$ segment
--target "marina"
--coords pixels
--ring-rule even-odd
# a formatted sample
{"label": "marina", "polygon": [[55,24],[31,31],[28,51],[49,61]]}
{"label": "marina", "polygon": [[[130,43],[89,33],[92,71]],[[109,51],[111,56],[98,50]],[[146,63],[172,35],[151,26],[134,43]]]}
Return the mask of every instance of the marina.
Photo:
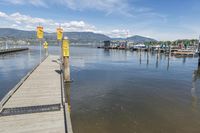
{"label": "marina", "polygon": [[111,49],[125,50],[138,51],[142,51],[164,53],[176,56],[193,56],[198,55],[198,48],[200,47],[198,41],[194,42],[188,42],[188,40],[185,44],[182,42],[183,43],[165,42],[153,42],[137,43],[126,41],[104,41],[104,45],[103,46],[99,46],[96,48]]}

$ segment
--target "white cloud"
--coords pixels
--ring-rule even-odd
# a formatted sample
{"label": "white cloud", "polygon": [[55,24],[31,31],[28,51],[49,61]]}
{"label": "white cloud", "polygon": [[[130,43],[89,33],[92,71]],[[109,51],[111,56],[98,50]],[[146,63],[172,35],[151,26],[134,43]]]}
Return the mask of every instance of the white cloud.
{"label": "white cloud", "polygon": [[[152,26],[150,25],[152,24],[142,22],[136,23],[135,22],[133,26],[125,27],[114,27],[110,26],[111,29],[106,29],[106,28],[99,29],[94,26],[83,21],[66,21],[58,22],[54,20],[50,19],[46,19],[22,14],[18,12],[12,13],[13,14],[8,14],[4,12],[0,12],[0,24],[1,22],[0,28],[7,27],[11,28],[15,28],[23,30],[36,30],[36,28],[40,23],[43,27],[44,25],[45,32],[55,32],[56,28],[60,25],[62,26],[65,32],[76,31],[84,32],[85,31],[89,32],[102,33],[108,35],[108,36],[117,38],[120,37],[125,37],[135,35],[140,35],[154,38],[158,40],[173,40],[187,38],[198,38],[198,33],[199,35],[200,28],[198,28],[198,23],[190,25],[186,24],[180,24],[179,26],[163,28],[162,27],[156,28]],[[112,28],[113,28],[115,29],[113,31]]]}
{"label": "white cloud", "polygon": [[61,26],[64,30],[64,31],[68,32],[72,31],[89,32],[102,33],[107,35],[111,37],[127,37],[127,35],[129,32],[129,30],[121,29],[116,29],[109,31],[103,31],[99,30],[93,25],[91,25],[83,21],[73,21],[65,22],[65,21],[60,23],[55,21],[51,19],[47,19],[29,16],[30,15],[25,15],[18,12],[13,13],[11,14],[7,14],[3,12],[0,12],[0,22],[3,21],[5,22],[0,27],[7,27],[20,29],[25,30],[35,30],[36,28],[39,24],[43,26],[46,32],[55,32],[56,28],[61,25]]}
{"label": "white cloud", "polygon": [[81,31],[89,31],[94,32],[96,28],[94,28],[96,27],[88,24],[87,24],[83,21],[72,21],[70,22],[66,22],[61,24],[64,29],[74,31],[80,30]]}
{"label": "white cloud", "polygon": [[47,19],[35,17],[32,17],[28,15],[24,15],[20,13],[17,12],[12,14],[7,14],[3,12],[0,12],[0,21],[3,21],[7,23],[2,23],[4,24],[0,26],[3,27],[11,27],[26,30],[35,30],[36,26],[41,25],[43,25],[47,32],[55,32],[55,29],[60,25],[62,26],[65,31],[88,31],[95,32],[96,29],[95,26],[88,24],[83,21],[77,21],[61,22],[59,23],[51,19]]}
{"label": "white cloud", "polygon": [[12,4],[22,5],[26,4],[30,4],[36,6],[40,6],[47,7],[47,6],[46,2],[48,1],[42,0],[3,0],[4,2],[8,2]]}
{"label": "white cloud", "polygon": [[[108,15],[114,13],[118,13],[126,15],[130,15],[129,9],[131,9],[131,7],[129,7],[128,0],[94,0],[96,1],[92,0],[64,0],[69,8],[73,9],[74,10],[78,10],[93,9],[105,12]],[[62,0],[60,0],[62,1],[64,1]]]}
{"label": "white cloud", "polygon": [[7,14],[3,12],[0,12],[0,17],[2,17],[6,18],[7,16]]}
{"label": "white cloud", "polygon": [[115,29],[110,32],[104,33],[107,35],[111,37],[118,38],[125,38],[129,36],[130,31],[125,29]]}
{"label": "white cloud", "polygon": [[130,6],[129,0],[2,0],[5,2],[18,5],[27,5],[27,4],[39,7],[49,7],[53,5],[60,5],[65,6],[73,10],[80,11],[85,10],[89,10],[91,9],[103,12],[105,12],[106,15],[114,14],[118,14],[126,16],[131,17],[135,14],[142,13],[151,12],[151,9],[144,7],[138,7],[131,5]]}

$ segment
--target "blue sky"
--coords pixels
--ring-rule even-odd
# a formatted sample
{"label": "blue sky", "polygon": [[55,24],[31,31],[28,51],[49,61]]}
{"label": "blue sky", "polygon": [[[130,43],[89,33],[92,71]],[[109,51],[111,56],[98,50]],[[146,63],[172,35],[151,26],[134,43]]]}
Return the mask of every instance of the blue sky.
{"label": "blue sky", "polygon": [[89,31],[98,33],[102,33],[112,37],[123,37],[135,35],[140,35],[154,38],[158,40],[173,40],[187,38],[198,38],[200,31],[200,0],[0,0],[0,20],[1,24],[0,27],[8,27],[26,30],[35,30],[35,28],[39,23],[44,26],[45,30],[49,32],[54,32],[56,28],[61,24],[65,31]]}

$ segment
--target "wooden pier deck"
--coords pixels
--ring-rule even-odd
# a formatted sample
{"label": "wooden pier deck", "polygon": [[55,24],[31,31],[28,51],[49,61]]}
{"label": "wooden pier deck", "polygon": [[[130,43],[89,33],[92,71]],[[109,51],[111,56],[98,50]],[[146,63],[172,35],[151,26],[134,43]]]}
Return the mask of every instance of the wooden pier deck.
{"label": "wooden pier deck", "polygon": [[60,64],[55,61],[59,58],[56,56],[49,56],[34,70],[20,86],[10,97],[4,104],[2,110],[0,114],[0,133],[66,133],[64,132],[72,133],[72,128],[69,132],[67,128],[71,128],[71,125],[67,127],[67,124],[71,124],[69,116],[68,112],[65,112],[66,107],[65,106],[66,103],[63,104],[62,93],[62,89],[61,76],[59,72],[60,70]]}
{"label": "wooden pier deck", "polygon": [[171,55],[180,56],[194,56],[195,54],[195,52],[193,51],[176,51],[171,53],[173,54]]}

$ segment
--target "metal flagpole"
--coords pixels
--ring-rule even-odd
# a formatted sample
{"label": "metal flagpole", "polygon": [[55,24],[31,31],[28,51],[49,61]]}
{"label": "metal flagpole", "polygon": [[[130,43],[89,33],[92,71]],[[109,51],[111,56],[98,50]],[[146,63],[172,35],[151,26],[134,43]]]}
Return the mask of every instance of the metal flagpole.
{"label": "metal flagpole", "polygon": [[41,39],[40,41],[40,64],[41,62]]}
{"label": "metal flagpole", "polygon": [[60,45],[60,60],[62,64],[63,62],[62,50],[62,46],[63,32],[63,28],[62,30],[61,25],[59,25],[59,27],[57,29],[57,35],[58,45]]}
{"label": "metal flagpole", "polygon": [[42,47],[41,49],[42,44],[42,40],[44,35],[43,31],[43,27],[41,25],[40,27],[40,23],[39,26],[37,28],[37,37],[39,40],[40,45],[39,43],[40,47],[39,45],[40,49],[40,64],[41,62],[42,58],[41,60],[42,56]]}

